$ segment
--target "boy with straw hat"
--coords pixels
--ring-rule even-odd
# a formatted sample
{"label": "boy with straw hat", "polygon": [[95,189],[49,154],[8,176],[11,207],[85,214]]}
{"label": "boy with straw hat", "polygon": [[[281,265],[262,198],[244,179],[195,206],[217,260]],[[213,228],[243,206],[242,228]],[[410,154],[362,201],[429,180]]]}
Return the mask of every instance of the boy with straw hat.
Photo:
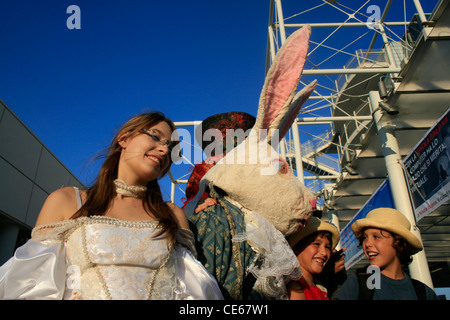
{"label": "boy with straw hat", "polygon": [[370,264],[375,271],[369,280],[368,275],[361,270],[347,279],[337,295],[337,299],[346,300],[415,300],[419,299],[432,300],[437,299],[434,291],[422,283],[409,277],[402,269],[412,261],[412,256],[423,249],[421,241],[410,231],[411,225],[407,218],[398,210],[390,208],[378,208],[369,212],[365,218],[355,221],[351,227],[351,229],[359,241]]}

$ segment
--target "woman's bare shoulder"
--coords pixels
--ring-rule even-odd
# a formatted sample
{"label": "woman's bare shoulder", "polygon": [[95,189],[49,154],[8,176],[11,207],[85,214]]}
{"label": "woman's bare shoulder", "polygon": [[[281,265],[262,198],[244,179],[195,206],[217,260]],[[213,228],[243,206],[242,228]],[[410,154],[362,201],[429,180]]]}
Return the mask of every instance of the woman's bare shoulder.
{"label": "woman's bare shoulder", "polygon": [[40,212],[36,222],[36,226],[65,220],[70,219],[71,216],[78,210],[78,206],[76,192],[73,187],[66,187],[57,190],[51,193],[47,198]]}

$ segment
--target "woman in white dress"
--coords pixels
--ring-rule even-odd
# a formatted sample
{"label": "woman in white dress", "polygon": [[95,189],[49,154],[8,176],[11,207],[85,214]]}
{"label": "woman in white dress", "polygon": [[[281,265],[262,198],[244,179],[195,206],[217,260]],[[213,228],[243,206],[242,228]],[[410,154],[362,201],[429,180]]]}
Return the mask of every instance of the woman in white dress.
{"label": "woman in white dress", "polygon": [[217,282],[195,258],[194,239],[184,212],[174,204],[164,202],[157,180],[168,172],[178,143],[171,140],[175,128],[174,123],[159,112],[141,114],[128,121],[113,139],[104,163],[94,185],[85,191],[70,187],[62,188],[50,194],[43,206],[32,233],[32,238],[23,246],[17,249],[14,256],[0,268],[0,299],[223,299]]}

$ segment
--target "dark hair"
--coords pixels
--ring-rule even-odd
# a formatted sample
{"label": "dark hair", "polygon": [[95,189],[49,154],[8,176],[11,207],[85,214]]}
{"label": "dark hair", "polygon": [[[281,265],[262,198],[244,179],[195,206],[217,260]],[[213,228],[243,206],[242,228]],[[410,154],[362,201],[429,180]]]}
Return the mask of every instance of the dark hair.
{"label": "dark hair", "polygon": [[300,254],[303,250],[313,242],[318,236],[325,237],[332,243],[332,236],[330,232],[328,231],[318,231],[309,235],[303,239],[301,240],[292,248],[295,254],[296,255]]}
{"label": "dark hair", "polygon": [[[93,185],[86,190],[86,201],[83,205],[71,218],[77,218],[83,216],[104,215],[116,195],[115,187],[113,181],[117,178],[119,161],[122,149],[119,143],[119,138],[126,134],[130,137],[138,136],[140,129],[151,127],[161,122],[165,122],[169,125],[173,132],[176,129],[174,123],[163,114],[159,112],[152,112],[139,115],[126,122],[115,136],[111,144],[107,150],[106,158]],[[157,236],[166,233],[170,242],[173,243],[175,235],[178,230],[178,225],[173,215],[172,211],[163,199],[157,179],[147,183],[147,190],[142,200],[143,206],[146,211],[153,214],[163,229]],[[164,176],[169,170],[172,162],[169,152],[169,164],[160,177]]]}
{"label": "dark hair", "polygon": [[[374,228],[380,230],[381,235],[386,238],[383,234],[383,232],[386,232],[393,237],[394,241],[393,242],[393,246],[396,251],[400,261],[401,265],[405,266],[409,265],[412,261],[412,254],[414,251],[413,247],[402,237],[392,232],[382,229]],[[359,244],[361,247],[364,239],[364,230],[368,229],[368,227],[361,230],[360,235],[358,238]],[[374,227],[369,227],[372,228]]]}

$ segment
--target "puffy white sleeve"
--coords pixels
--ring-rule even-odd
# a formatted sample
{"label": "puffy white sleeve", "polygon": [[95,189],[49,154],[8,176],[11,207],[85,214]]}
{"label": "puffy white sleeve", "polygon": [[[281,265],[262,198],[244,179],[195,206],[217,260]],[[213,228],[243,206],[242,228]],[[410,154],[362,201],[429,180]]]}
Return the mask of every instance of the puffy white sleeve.
{"label": "puffy white sleeve", "polygon": [[176,241],[177,239],[176,261],[177,269],[176,274],[178,278],[180,287],[177,291],[179,294],[178,299],[207,300],[223,300],[223,296],[216,280],[196,258],[195,239],[191,230],[185,229],[180,229],[177,235]]}
{"label": "puffy white sleeve", "polygon": [[192,253],[184,247],[178,247],[176,251],[177,265],[177,275],[180,282],[180,287],[178,291],[181,293],[179,299],[198,300],[224,300],[223,296],[216,280],[193,255]]}
{"label": "puffy white sleeve", "polygon": [[30,240],[27,243],[17,249],[13,257],[0,267],[0,299],[8,300],[15,299],[28,299],[32,300],[43,299],[62,299],[64,295],[66,278],[66,268],[65,249],[63,241],[53,241],[49,244],[42,241]]}

